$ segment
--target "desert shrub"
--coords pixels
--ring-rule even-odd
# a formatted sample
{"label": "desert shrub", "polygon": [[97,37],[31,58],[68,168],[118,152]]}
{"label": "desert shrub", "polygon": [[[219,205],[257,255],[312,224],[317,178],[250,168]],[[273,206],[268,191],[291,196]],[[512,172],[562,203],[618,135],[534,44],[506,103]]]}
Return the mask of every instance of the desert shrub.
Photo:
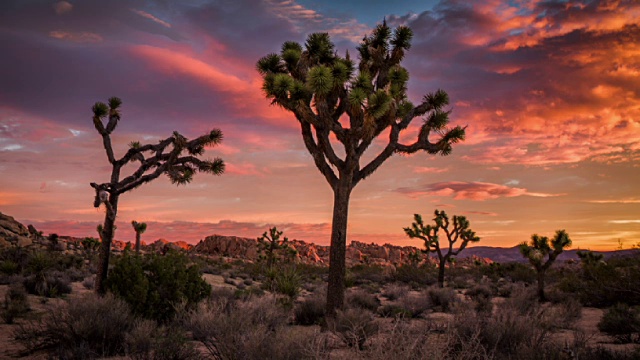
{"label": "desert shrub", "polygon": [[17,274],[20,272],[20,265],[17,263],[11,260],[2,260],[4,261],[0,261],[0,274],[8,275],[12,275]]}
{"label": "desert shrub", "polygon": [[6,294],[0,310],[0,316],[6,324],[12,324],[15,318],[23,315],[29,311],[30,309],[26,291],[22,284],[12,284],[9,288]]}
{"label": "desert shrub", "polygon": [[488,266],[482,266],[481,270],[483,274],[494,280],[502,278],[508,279],[512,282],[522,282],[528,284],[533,284],[536,280],[536,275],[534,270],[526,264],[515,262],[511,262],[507,263],[493,263]]}
{"label": "desert shrub", "polygon": [[321,292],[316,292],[299,303],[294,308],[294,323],[298,325],[320,325],[324,319],[325,313],[325,295]]}
{"label": "desert shrub", "polygon": [[436,270],[427,264],[418,266],[414,266],[409,264],[398,266],[393,274],[393,280],[408,284],[414,287],[427,286],[431,286],[437,282],[437,277]]}
{"label": "desert shrub", "polygon": [[299,293],[302,285],[302,279],[295,266],[288,266],[286,267],[274,268],[272,274],[268,275],[268,279],[266,284],[268,288],[277,293],[285,295],[292,299],[296,297]]}
{"label": "desert shrub", "polygon": [[337,310],[335,318],[328,318],[328,328],[340,338],[346,345],[362,350],[366,341],[374,335],[378,333],[379,329],[378,323],[376,322],[372,313],[366,310],[353,309]]}
{"label": "desert shrub", "polygon": [[133,255],[127,252],[119,259],[115,263],[113,270],[109,274],[106,284],[107,289],[127,302],[131,306],[133,313],[162,322],[170,320],[175,314],[175,304],[184,303],[186,307],[192,308],[201,300],[209,296],[212,288],[202,278],[198,267],[194,265],[189,265],[187,257],[181,253],[170,251],[165,255],[155,254],[145,258]]}
{"label": "desert shrub", "polygon": [[153,342],[152,355],[152,360],[171,360],[178,359],[182,360],[201,359],[200,353],[195,347],[193,343],[189,341],[184,331],[163,326],[156,331],[155,337]]}
{"label": "desert shrub", "polygon": [[282,307],[275,297],[265,296],[245,301],[239,301],[231,306],[213,301],[200,304],[196,310],[191,311],[185,321],[185,328],[192,333],[194,339],[202,343],[213,358],[234,359],[297,359],[304,358],[304,352],[312,338],[307,331],[286,326],[290,313]]}
{"label": "desert shrub", "polygon": [[455,290],[448,288],[443,288],[433,287],[426,290],[433,307],[438,307],[441,311],[445,312],[449,311],[457,300]]}
{"label": "desert shrub", "polygon": [[547,345],[548,331],[545,327],[538,326],[536,319],[518,314],[516,311],[501,311],[492,316],[488,316],[467,310],[456,314],[447,334],[447,347],[452,358],[460,358],[462,354],[468,354],[471,347],[476,354],[482,354],[482,358],[491,358],[503,359],[511,358],[523,359],[522,352],[528,352],[532,349],[541,349]]}
{"label": "desert shrub", "polygon": [[134,360],[146,360],[151,358],[154,345],[153,337],[156,332],[158,327],[156,322],[148,319],[137,319],[135,322],[130,331],[125,334],[125,346],[127,355]]}
{"label": "desert shrub", "polygon": [[640,337],[638,336],[640,332],[640,314],[638,310],[625,304],[619,303],[607,310],[598,324],[598,329],[603,332],[613,337],[620,343],[640,342]]}
{"label": "desert shrub", "polygon": [[[30,252],[24,248],[20,247],[8,247],[0,249],[0,269],[5,269],[0,271],[0,273],[4,273],[5,275],[9,275],[21,273],[27,265],[29,261],[30,256]],[[15,269],[13,264],[17,265],[17,269]]]}
{"label": "desert shrub", "polygon": [[15,333],[15,339],[21,343],[29,353],[41,350],[48,350],[55,358],[72,359],[91,359],[101,357],[124,354],[126,333],[133,328],[133,318],[128,306],[125,302],[110,295],[100,297],[93,294],[73,300],[59,308],[51,311],[45,316],[40,319],[21,326]]}
{"label": "desert shrub", "polygon": [[86,289],[90,290],[94,289],[95,281],[95,275],[91,275],[93,276],[86,277],[82,282],[83,287]]}
{"label": "desert shrub", "polygon": [[640,305],[640,283],[640,256],[615,258],[609,259],[606,263],[600,262],[583,265],[580,270],[570,273],[558,283],[558,287],[563,291],[571,293],[578,297],[585,306],[600,307],[600,308],[612,306],[619,302],[623,302],[631,306]]}
{"label": "desert shrub", "polygon": [[351,291],[347,292],[346,297],[346,303],[349,307],[365,309],[370,311],[375,312],[380,304],[379,299],[373,294],[371,294],[361,289],[356,289]]}
{"label": "desert shrub", "polygon": [[534,288],[530,288],[521,286],[516,286],[513,290],[511,296],[505,300],[501,307],[503,309],[516,311],[518,314],[525,315],[531,314],[531,313],[539,308],[539,304],[536,293]]}
{"label": "desert shrub", "polygon": [[71,281],[66,274],[58,271],[51,270],[36,273],[24,278],[23,284],[27,291],[31,294],[42,296],[49,298],[53,298],[68,294],[72,292]]}
{"label": "desert shrub", "polygon": [[410,318],[411,316],[408,311],[399,304],[395,302],[394,303],[386,304],[378,308],[377,314],[382,317],[389,318]]}
{"label": "desert shrub", "polygon": [[431,329],[429,324],[421,323],[416,326],[404,321],[398,321],[393,323],[393,327],[379,336],[372,338],[367,345],[358,358],[373,360],[402,359],[411,360],[434,359],[442,359],[441,353],[433,345],[429,340]]}
{"label": "desert shrub", "polygon": [[361,285],[367,283],[379,283],[377,284],[385,283],[388,279],[387,270],[384,266],[376,265],[358,264],[349,269],[349,271],[354,280],[354,286]]}
{"label": "desert shrub", "polygon": [[432,307],[431,301],[426,291],[423,291],[418,294],[407,294],[399,299],[397,303],[403,311],[403,314],[411,318],[417,318],[427,311]]}
{"label": "desert shrub", "polygon": [[402,285],[393,283],[394,284],[390,284],[386,285],[382,292],[382,296],[386,297],[388,300],[392,301],[397,300],[403,297],[408,293],[409,289],[407,286]]}
{"label": "desert shrub", "polygon": [[577,321],[581,318],[582,314],[582,309],[583,307],[579,300],[571,297],[567,297],[553,307],[556,311],[553,317],[556,321],[557,327],[569,329],[573,327]]}
{"label": "desert shrub", "polygon": [[484,285],[476,285],[467,291],[466,294],[473,301],[475,310],[478,312],[491,313],[493,306],[492,300],[493,296],[493,292],[488,286]]}

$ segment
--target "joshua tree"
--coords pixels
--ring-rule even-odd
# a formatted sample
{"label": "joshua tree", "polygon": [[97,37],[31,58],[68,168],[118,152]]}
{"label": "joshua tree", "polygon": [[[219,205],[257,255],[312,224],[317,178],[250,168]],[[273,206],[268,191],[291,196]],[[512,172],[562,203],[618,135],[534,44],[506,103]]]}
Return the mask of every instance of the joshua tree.
{"label": "joshua tree", "polygon": [[[437,254],[439,261],[438,286],[443,288],[444,282],[445,266],[447,262],[452,262],[457,255],[466,248],[469,242],[477,242],[481,239],[469,228],[470,224],[468,220],[463,216],[453,216],[452,223],[444,211],[435,210],[434,226],[430,225],[425,225],[420,214],[414,214],[414,221],[410,227],[404,228],[405,233],[411,238],[423,239],[427,253],[434,252]],[[439,233],[441,229],[448,241],[448,246],[445,253],[441,247]],[[455,251],[454,246],[460,239],[461,243]],[[451,224],[454,227],[450,228]]]}
{"label": "joshua tree", "polygon": [[[522,255],[527,258],[537,273],[538,293],[538,297],[541,302],[546,301],[544,290],[544,286],[545,274],[548,269],[556,259],[566,248],[570,247],[572,242],[565,230],[558,230],[555,235],[550,244],[548,238],[543,236],[542,237],[536,234],[532,235],[530,243],[524,242],[518,246]],[[543,260],[547,257],[546,261]]]}
{"label": "joshua tree", "polygon": [[262,236],[257,238],[258,242],[258,251],[260,254],[260,258],[266,261],[267,268],[271,269],[275,263],[277,254],[283,251],[285,257],[295,254],[295,250],[289,247],[288,238],[284,237],[281,241],[280,238],[284,232],[278,231],[276,227],[272,227],[268,232],[265,231]]}
{"label": "joshua tree", "polygon": [[[464,139],[465,131],[463,127],[447,128],[449,112],[444,109],[449,102],[448,95],[441,90],[426,95],[418,105],[411,103],[407,97],[408,72],[399,64],[410,47],[412,32],[408,27],[400,26],[393,32],[384,22],[364,38],[358,49],[360,60],[357,68],[347,52],[344,58],[338,55],[327,33],[315,33],[308,36],[304,47],[295,42],[284,42],[280,54],[269,54],[257,61],[257,69],[263,77],[263,89],[267,98],[277,105],[293,113],[300,126],[304,143],[315,164],[330,186],[334,195],[330,249],[330,265],[327,296],[327,315],[332,316],[344,303],[345,259],[349,202],[352,191],[358,183],[372,174],[394,153],[409,154],[424,151],[430,154],[448,155],[452,150],[452,144]],[[389,138],[367,164],[359,164],[363,155],[377,137],[384,133]],[[418,137],[411,143],[400,143],[400,133],[407,129],[415,118],[424,116],[424,121],[414,128]],[[336,151],[334,147],[342,146],[342,151]],[[436,139],[429,139],[432,133],[436,134]]]}
{"label": "joshua tree", "polygon": [[580,259],[583,266],[583,267],[587,267],[594,266],[597,264],[601,263],[603,261],[604,255],[600,253],[595,253],[591,251],[587,250],[588,251],[577,251],[576,253],[577,255]]}
{"label": "joshua tree", "polygon": [[[222,134],[220,130],[214,129],[208,133],[192,140],[189,140],[177,132],[155,144],[142,145],[138,142],[132,142],[129,149],[120,159],[116,159],[112,146],[111,135],[120,120],[119,108],[122,102],[119,98],[111,97],[107,104],[97,102],[93,107],[93,122],[96,129],[101,136],[108,160],[112,167],[110,181],[101,184],[93,183],[89,184],[95,189],[94,207],[98,207],[104,203],[106,208],[106,213],[103,226],[98,228],[101,241],[99,266],[96,278],[96,291],[101,294],[105,292],[104,284],[107,274],[111,244],[113,239],[119,198],[121,194],[132,190],[157,178],[162,174],[166,174],[172,183],[179,185],[189,183],[196,172],[204,172],[219,175],[224,172],[224,162],[218,158],[211,160],[202,160],[197,157],[203,154],[206,146],[218,144],[222,139]],[[137,169],[131,175],[121,178],[121,172],[124,166],[137,161],[139,163]]]}
{"label": "joshua tree", "polygon": [[145,232],[147,228],[147,224],[143,222],[138,223],[138,222],[134,220],[131,224],[136,234],[135,250],[136,254],[140,254],[141,234]]}

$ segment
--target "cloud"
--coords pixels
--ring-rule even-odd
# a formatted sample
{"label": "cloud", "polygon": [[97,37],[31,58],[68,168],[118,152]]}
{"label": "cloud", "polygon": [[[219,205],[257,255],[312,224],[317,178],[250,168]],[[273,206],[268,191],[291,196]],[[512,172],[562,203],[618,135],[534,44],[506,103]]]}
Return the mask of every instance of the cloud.
{"label": "cloud", "polygon": [[59,1],[54,4],[53,7],[56,13],[56,14],[61,15],[69,12],[73,9],[73,5],[66,1]]}
{"label": "cloud", "polygon": [[636,220],[634,219],[632,220],[610,220],[609,223],[614,224],[640,224],[640,220]]}
{"label": "cloud", "polygon": [[624,198],[626,199],[621,199],[601,200],[588,200],[585,202],[600,204],[640,204],[640,199],[630,198]]}
{"label": "cloud", "polygon": [[494,164],[552,165],[590,160],[605,162],[631,162],[637,159],[640,134],[640,97],[636,85],[640,68],[637,59],[640,31],[637,20],[640,15],[640,3],[631,1],[603,1],[559,3],[546,1],[522,2],[481,1],[470,3],[444,0],[432,10],[410,17],[388,17],[391,24],[407,23],[416,35],[406,61],[412,77],[409,89],[424,88],[429,89],[442,88],[448,91],[453,102],[452,120],[467,126],[467,141],[461,146],[473,149],[465,156],[466,161]]}
{"label": "cloud", "polygon": [[151,20],[167,28],[171,28],[172,26],[171,24],[165,21],[159,19],[153,15],[144,11],[132,8],[131,11],[143,17]]}
{"label": "cloud", "polygon": [[534,197],[549,197],[560,196],[564,194],[553,194],[530,192],[526,189],[522,188],[516,188],[498,184],[479,182],[441,182],[429,184],[421,187],[405,187],[396,189],[395,191],[412,197],[419,197],[423,195],[453,196],[455,200],[466,200],[481,201],[503,197],[533,196]]}
{"label": "cloud", "polygon": [[420,174],[425,173],[435,173],[433,174],[448,172],[449,168],[426,167],[414,167],[413,172],[416,173]]}
{"label": "cloud", "polygon": [[72,32],[57,30],[49,32],[49,36],[56,39],[65,40],[78,43],[98,43],[103,41],[103,38],[99,35],[94,33],[86,32]]}

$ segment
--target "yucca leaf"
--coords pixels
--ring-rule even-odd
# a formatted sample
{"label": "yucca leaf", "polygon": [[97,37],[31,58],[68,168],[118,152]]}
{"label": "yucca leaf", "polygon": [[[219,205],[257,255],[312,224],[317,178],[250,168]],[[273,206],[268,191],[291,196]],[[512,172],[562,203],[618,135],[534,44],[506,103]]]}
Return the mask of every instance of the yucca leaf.
{"label": "yucca leaf", "polygon": [[100,118],[106,116],[109,110],[108,106],[104,103],[100,102],[97,102],[93,105],[92,110],[93,112],[95,117]]}
{"label": "yucca leaf", "polygon": [[259,59],[256,64],[256,68],[260,74],[265,75],[269,73],[278,73],[283,71],[281,60],[278,54],[272,53]]}
{"label": "yucca leaf", "polygon": [[307,84],[312,91],[320,95],[327,95],[333,86],[333,77],[331,69],[322,65],[311,68],[307,76]]}

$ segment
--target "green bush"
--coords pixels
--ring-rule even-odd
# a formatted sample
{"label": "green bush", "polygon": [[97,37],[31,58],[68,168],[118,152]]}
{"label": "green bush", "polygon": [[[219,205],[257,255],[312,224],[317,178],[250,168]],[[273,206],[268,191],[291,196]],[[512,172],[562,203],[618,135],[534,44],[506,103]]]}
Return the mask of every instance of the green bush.
{"label": "green bush", "polygon": [[429,286],[435,284],[437,281],[437,270],[427,264],[419,266],[410,265],[409,264],[398,266],[393,274],[393,280],[409,284],[415,287],[420,286]]}
{"label": "green bush", "polygon": [[288,266],[282,267],[275,268],[275,267],[268,272],[266,285],[274,292],[285,295],[292,299],[294,299],[300,292],[302,284],[302,279],[295,266]]}
{"label": "green bush", "polygon": [[617,341],[621,343],[640,342],[640,339],[638,335],[640,332],[640,314],[637,309],[631,307],[625,304],[619,303],[607,310],[598,324],[598,329],[607,334],[614,337]]}
{"label": "green bush", "polygon": [[155,254],[143,258],[126,252],[122,257],[115,262],[113,270],[109,274],[106,284],[107,289],[127,302],[131,306],[133,313],[162,322],[170,320],[175,314],[175,306],[182,303],[188,308],[191,308],[201,300],[209,296],[212,288],[202,278],[198,267],[189,263],[189,259],[181,253],[171,251],[164,255]]}
{"label": "green bush", "polygon": [[11,275],[18,274],[20,271],[20,265],[12,260],[4,260],[0,261],[0,274]]}

